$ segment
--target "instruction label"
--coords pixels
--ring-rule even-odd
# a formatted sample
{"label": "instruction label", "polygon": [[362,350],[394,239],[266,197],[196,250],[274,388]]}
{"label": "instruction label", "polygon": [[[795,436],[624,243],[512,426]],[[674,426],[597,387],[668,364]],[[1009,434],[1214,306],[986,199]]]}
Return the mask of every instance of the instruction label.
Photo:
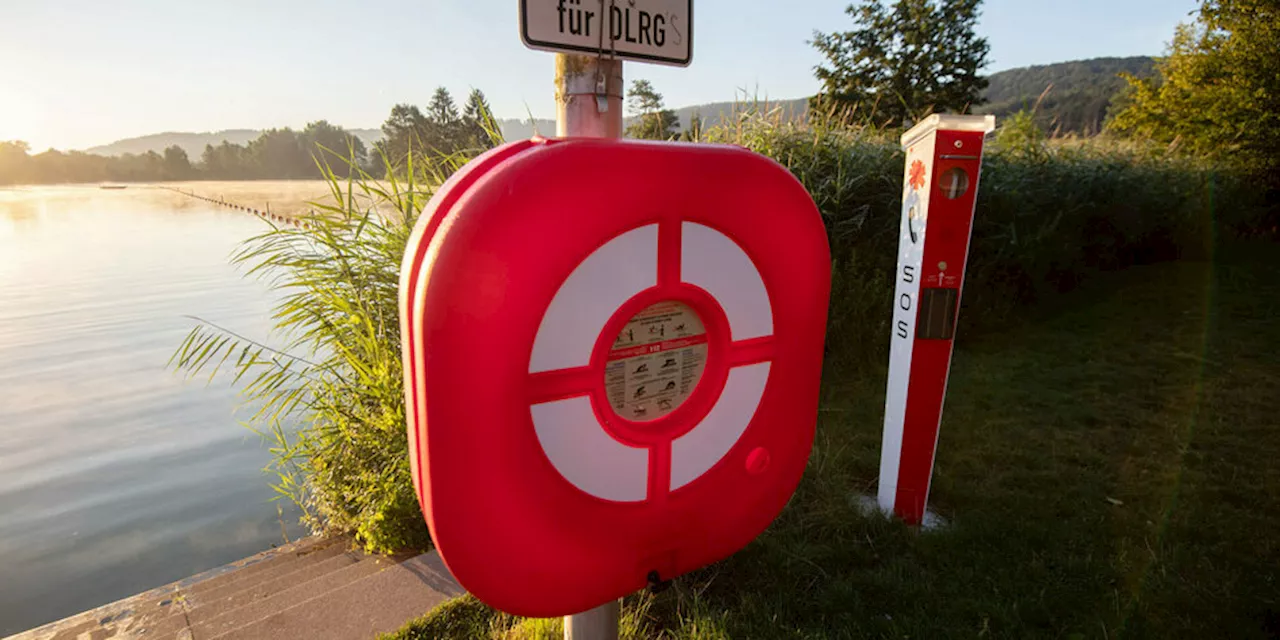
{"label": "instruction label", "polygon": [[705,329],[694,309],[680,302],[668,301],[651,305],[629,320],[615,340],[605,366],[605,385],[608,402],[618,414],[625,419],[640,422],[655,420],[671,412],[683,403],[695,389],[704,372],[708,347]]}

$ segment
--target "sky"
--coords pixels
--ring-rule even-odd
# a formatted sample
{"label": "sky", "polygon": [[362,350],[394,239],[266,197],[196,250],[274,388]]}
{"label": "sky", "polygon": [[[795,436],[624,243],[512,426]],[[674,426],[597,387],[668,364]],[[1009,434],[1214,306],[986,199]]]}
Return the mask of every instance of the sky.
{"label": "sky", "polygon": [[[36,150],[85,148],[149,133],[300,126],[320,118],[350,128],[378,128],[395,102],[426,104],[437,86],[446,86],[460,103],[472,87],[483,90],[499,118],[554,118],[553,54],[525,49],[518,38],[516,0],[214,0],[0,0],[0,140],[24,139]],[[811,71],[823,58],[808,44],[815,31],[842,31],[853,24],[843,11],[849,0],[699,0],[695,3],[694,58],[688,69],[628,62],[626,79],[648,78],[672,107],[730,100],[743,95],[782,99],[812,95],[819,87]],[[977,30],[990,44],[988,73],[1021,66],[1104,56],[1160,55],[1178,23],[1188,20],[1196,0],[986,0]]]}

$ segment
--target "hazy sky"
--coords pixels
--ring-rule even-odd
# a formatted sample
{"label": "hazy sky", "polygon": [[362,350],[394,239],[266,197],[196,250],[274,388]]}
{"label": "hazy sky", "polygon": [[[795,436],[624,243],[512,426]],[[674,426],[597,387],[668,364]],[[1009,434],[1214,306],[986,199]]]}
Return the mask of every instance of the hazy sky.
{"label": "hazy sky", "polygon": [[[83,148],[145,133],[295,126],[320,118],[351,128],[378,127],[396,101],[424,105],[437,85],[447,86],[460,102],[472,86],[484,90],[498,117],[554,117],[551,54],[526,50],[518,39],[516,0],[111,0],[0,0],[0,139],[26,139],[35,148]],[[672,107],[731,99],[740,91],[782,99],[810,95],[819,88],[811,69],[822,60],[807,43],[814,30],[842,30],[852,23],[842,12],[848,0],[696,0],[693,65],[686,69],[628,63],[626,78],[649,78]],[[988,71],[1090,57],[1161,54],[1174,29],[1199,4],[1192,0],[986,0],[979,30],[992,44]]]}

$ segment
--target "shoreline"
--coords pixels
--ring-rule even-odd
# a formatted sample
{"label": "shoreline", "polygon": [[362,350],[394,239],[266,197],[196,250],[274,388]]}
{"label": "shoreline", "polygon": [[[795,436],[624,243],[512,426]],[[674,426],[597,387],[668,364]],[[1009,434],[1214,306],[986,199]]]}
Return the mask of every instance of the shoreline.
{"label": "shoreline", "polygon": [[372,555],[356,549],[349,537],[310,536],[158,587],[8,636],[5,640],[59,640],[82,637],[147,638],[224,638],[285,637],[334,638],[370,637],[399,629],[402,625],[450,599],[464,594],[434,550],[422,554]]}

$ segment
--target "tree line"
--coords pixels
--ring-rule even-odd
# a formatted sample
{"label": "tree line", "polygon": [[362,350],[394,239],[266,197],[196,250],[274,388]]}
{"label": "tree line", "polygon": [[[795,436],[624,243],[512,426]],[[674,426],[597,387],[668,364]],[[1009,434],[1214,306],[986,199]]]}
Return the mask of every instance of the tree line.
{"label": "tree line", "polygon": [[[65,152],[53,149],[34,154],[24,141],[0,141],[0,185],[22,184],[176,181],[183,180],[319,179],[328,171],[344,178],[357,169],[377,178],[383,177],[388,166],[399,170],[410,156],[472,154],[489,148],[501,141],[501,132],[483,92],[473,88],[460,109],[447,89],[439,86],[424,109],[408,103],[395,104],[381,127],[383,137],[370,148],[354,133],[321,119],[297,130],[288,127],[265,130],[255,139],[241,145],[227,141],[207,145],[198,158],[191,158],[181,146],[172,145],[159,152],[106,156],[76,151]],[[628,94],[630,111],[637,117],[627,131],[631,137],[652,139],[695,138],[701,125],[696,115],[689,131],[681,134],[675,112],[664,107],[662,97],[647,80],[636,80]]]}
{"label": "tree line", "polygon": [[493,147],[502,137],[483,92],[472,89],[463,108],[460,112],[449,91],[443,87],[437,87],[424,112],[416,106],[404,103],[393,106],[390,115],[380,128],[384,136],[375,146],[375,154],[379,159],[386,158],[393,167],[415,154],[425,154],[437,156],[448,156],[459,153],[471,153]]}
{"label": "tree line", "polygon": [[396,104],[382,127],[383,137],[370,150],[360,138],[344,128],[320,119],[299,130],[286,127],[265,130],[255,139],[243,144],[230,143],[210,144],[194,160],[181,146],[172,145],[159,152],[106,156],[76,151],[51,150],[33,154],[26,141],[0,141],[0,185],[70,183],[175,181],[184,180],[319,179],[329,171],[342,178],[361,170],[375,178],[383,176],[387,166],[400,167],[408,155],[471,153],[491,147],[501,138],[483,92],[474,89],[460,112],[446,88],[437,88],[425,112],[411,104]]}
{"label": "tree line", "polygon": [[182,146],[172,145],[159,152],[106,156],[76,151],[65,152],[54,149],[31,155],[29,145],[21,141],[0,142],[0,184],[26,184],[167,181],[205,179],[291,179],[318,178],[322,176],[321,165],[326,163],[340,175],[347,176],[352,166],[345,160],[353,156],[360,165],[368,162],[367,150],[360,138],[342,128],[323,120],[309,123],[301,131],[288,128],[271,129],[245,144],[235,144],[224,140],[220,145],[207,145],[199,158],[193,161]]}

